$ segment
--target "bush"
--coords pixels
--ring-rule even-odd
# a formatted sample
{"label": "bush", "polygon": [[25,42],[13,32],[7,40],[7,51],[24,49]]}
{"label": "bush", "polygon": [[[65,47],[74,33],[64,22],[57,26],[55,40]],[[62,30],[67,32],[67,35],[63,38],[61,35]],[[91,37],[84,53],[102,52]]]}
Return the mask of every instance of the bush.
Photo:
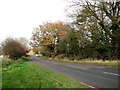
{"label": "bush", "polygon": [[44,56],[46,56],[51,57],[52,53],[51,51],[50,53],[50,49],[48,47],[44,46],[40,48],[40,53]]}
{"label": "bush", "polygon": [[56,56],[57,59],[61,59],[65,57],[63,54],[60,54]]}
{"label": "bush", "polygon": [[2,44],[3,48],[3,55],[7,55],[10,57],[8,58],[15,59],[19,58],[23,56],[24,56],[26,52],[24,48],[22,46],[17,40],[10,38],[6,39]]}

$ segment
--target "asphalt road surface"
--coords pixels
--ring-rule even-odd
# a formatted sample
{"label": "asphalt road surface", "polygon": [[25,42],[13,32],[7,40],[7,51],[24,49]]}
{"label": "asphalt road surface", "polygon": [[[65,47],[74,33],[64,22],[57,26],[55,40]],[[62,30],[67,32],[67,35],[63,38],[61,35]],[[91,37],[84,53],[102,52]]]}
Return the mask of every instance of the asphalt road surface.
{"label": "asphalt road surface", "polygon": [[76,80],[80,82],[82,82],[94,87],[99,88],[118,88],[120,84],[118,81],[119,81],[118,79],[120,78],[120,74],[118,74],[118,69],[116,68],[110,68],[102,66],[88,65],[78,64],[72,63],[68,63],[56,61],[53,61],[45,59],[40,58],[40,57],[33,56],[29,58],[31,61],[39,65],[47,68],[56,72],[63,74]]}

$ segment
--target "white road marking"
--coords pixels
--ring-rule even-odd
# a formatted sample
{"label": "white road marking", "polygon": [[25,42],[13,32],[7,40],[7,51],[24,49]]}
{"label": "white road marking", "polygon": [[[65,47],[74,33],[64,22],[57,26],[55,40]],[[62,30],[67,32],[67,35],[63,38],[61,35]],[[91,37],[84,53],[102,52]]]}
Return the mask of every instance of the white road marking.
{"label": "white road marking", "polygon": [[104,72],[102,73],[114,75],[116,76],[120,76],[119,74],[112,73],[106,72]]}
{"label": "white road marking", "polygon": [[80,82],[81,84],[87,86],[91,88],[95,88],[93,89],[98,90],[96,87],[89,85],[83,82]]}

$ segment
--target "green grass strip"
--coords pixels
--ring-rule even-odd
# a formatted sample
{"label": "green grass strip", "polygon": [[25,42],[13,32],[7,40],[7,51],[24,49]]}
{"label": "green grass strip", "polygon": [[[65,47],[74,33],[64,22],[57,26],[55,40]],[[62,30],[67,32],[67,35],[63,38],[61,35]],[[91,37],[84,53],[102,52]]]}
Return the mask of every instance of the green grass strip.
{"label": "green grass strip", "polygon": [[40,56],[40,58],[51,60],[64,62],[75,63],[83,64],[96,65],[102,66],[115,67],[120,67],[119,62],[120,64],[120,60],[104,60],[106,61],[100,60],[93,60],[89,59],[77,60],[70,60],[65,58],[61,59],[58,59],[54,58],[56,59],[45,57],[47,56]]}
{"label": "green grass strip", "polygon": [[27,58],[23,59],[20,59],[15,61],[11,60],[13,61],[4,61],[2,71],[2,77],[3,75],[2,79],[3,83],[2,81],[2,87],[5,88],[87,88],[87,86],[82,85],[76,81],[69,78],[68,77],[61,74],[59,74],[53,71],[47,69],[34,63],[27,60]]}

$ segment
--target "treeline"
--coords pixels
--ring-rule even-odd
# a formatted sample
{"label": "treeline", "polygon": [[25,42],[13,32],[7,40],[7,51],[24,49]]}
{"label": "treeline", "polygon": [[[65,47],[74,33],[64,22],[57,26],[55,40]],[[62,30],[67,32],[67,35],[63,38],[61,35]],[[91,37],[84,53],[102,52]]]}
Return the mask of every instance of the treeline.
{"label": "treeline", "polygon": [[[103,2],[97,1],[92,2],[92,3],[87,1],[83,3],[80,2],[82,1],[76,0],[75,0],[70,7],[70,8],[74,8],[74,13],[72,13],[68,16],[72,16],[74,22],[73,22],[70,24],[66,24],[62,22],[50,23],[45,23],[42,25],[41,25],[33,31],[33,33],[31,45],[32,45],[34,50],[39,51],[40,51],[40,53],[46,56],[53,57],[62,58],[67,57],[72,60],[76,59],[77,60],[88,58],[97,59],[107,60],[111,60],[120,59],[120,2]],[[76,9],[76,13],[75,11]]]}

